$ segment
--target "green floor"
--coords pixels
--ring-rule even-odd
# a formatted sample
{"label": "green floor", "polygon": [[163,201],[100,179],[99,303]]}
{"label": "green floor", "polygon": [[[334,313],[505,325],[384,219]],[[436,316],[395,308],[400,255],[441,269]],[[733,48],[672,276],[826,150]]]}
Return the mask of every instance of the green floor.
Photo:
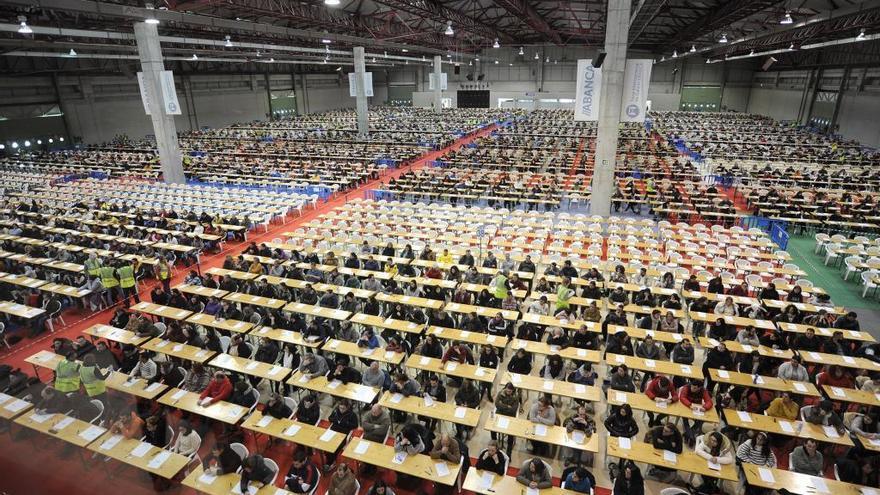
{"label": "green floor", "polygon": [[862,308],[880,311],[880,302],[869,291],[867,300],[861,297],[862,288],[856,275],[851,275],[850,280],[845,282],[842,277],[843,269],[837,266],[831,266],[835,261],[830,262],[828,266],[823,265],[824,257],[814,253],[815,241],[812,237],[799,237],[791,236],[787,249],[791,255],[794,263],[801,267],[808,274],[807,278],[827,291],[836,305],[843,306],[849,309],[855,309]]}

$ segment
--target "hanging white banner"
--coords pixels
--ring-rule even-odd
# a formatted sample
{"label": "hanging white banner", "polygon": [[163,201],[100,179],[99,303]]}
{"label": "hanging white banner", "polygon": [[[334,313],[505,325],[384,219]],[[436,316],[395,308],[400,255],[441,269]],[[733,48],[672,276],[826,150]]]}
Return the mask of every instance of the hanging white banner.
{"label": "hanging white banner", "polygon": [[599,120],[601,91],[602,83],[602,73],[600,68],[593,68],[591,59],[578,59],[577,71],[576,97],[574,119],[576,121],[595,121]]}
{"label": "hanging white banner", "polygon": [[174,80],[174,76],[172,71],[160,71],[160,81],[163,99],[163,104],[166,115],[181,115],[182,111],[178,101]]}
{"label": "hanging white banner", "polygon": [[648,91],[653,61],[652,59],[627,59],[626,65],[622,98],[621,102],[620,119],[621,122],[644,122],[646,116]]}
{"label": "hanging white banner", "polygon": [[150,108],[150,98],[144,78],[144,72],[137,72],[137,78],[140,92],[146,115],[151,115]]}
{"label": "hanging white banner", "polygon": [[[373,84],[372,79],[372,72],[364,72],[365,80],[365,96],[370,97],[374,96]],[[357,81],[355,73],[348,73],[350,97],[357,97]]]}
{"label": "hanging white banner", "polygon": [[[447,73],[441,72],[440,82],[441,80],[440,88],[442,92],[448,89],[448,78]],[[434,90],[436,86],[435,81],[435,75],[432,71],[429,75],[429,90]]]}

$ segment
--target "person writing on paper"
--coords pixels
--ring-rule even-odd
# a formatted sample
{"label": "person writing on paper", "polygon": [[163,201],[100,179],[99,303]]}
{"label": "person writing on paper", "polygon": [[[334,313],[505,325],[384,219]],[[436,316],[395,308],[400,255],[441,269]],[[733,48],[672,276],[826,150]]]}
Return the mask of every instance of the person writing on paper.
{"label": "person writing on paper", "polygon": [[443,433],[431,452],[429,454],[432,459],[441,459],[453,463],[459,463],[461,456],[458,442],[447,433]]}
{"label": "person writing on paper", "polygon": [[242,494],[246,494],[249,492],[248,487],[252,481],[258,483],[262,486],[270,483],[276,474],[266,463],[262,455],[254,454],[247,457],[242,461],[241,470],[241,476],[239,488]]}
{"label": "person writing on paper", "polygon": [[325,359],[308,351],[302,359],[299,370],[304,378],[310,380],[318,376],[322,376],[328,374],[329,368]]}
{"label": "person writing on paper", "polygon": [[630,438],[636,435],[639,429],[638,425],[633,417],[631,406],[627,402],[616,408],[612,408],[612,413],[606,419],[604,424],[610,435],[616,437],[623,437]]}
{"label": "person writing on paper", "polygon": [[818,449],[818,443],[815,439],[807,438],[803,445],[796,447],[792,452],[789,461],[791,471],[812,476],[823,476],[824,459],[822,454]]}
{"label": "person writing on paper", "polygon": [[313,393],[309,393],[302,399],[297,408],[295,418],[297,421],[311,425],[316,425],[320,418],[320,407],[318,401],[318,397]]}
{"label": "person writing on paper", "polygon": [[834,410],[832,401],[826,399],[821,401],[818,405],[806,406],[802,413],[805,421],[822,426],[832,426],[841,434],[845,432],[843,423],[839,415]]}
{"label": "person writing on paper", "polygon": [[[694,379],[688,384],[686,384],[679,388],[678,393],[678,400],[686,407],[690,408],[696,413],[704,413],[713,407],[713,402],[709,392],[705,389],[701,380]],[[693,442],[698,433],[702,432],[702,421],[696,420],[692,423],[687,419],[683,419],[684,435],[688,442]]]}
{"label": "person writing on paper", "polygon": [[771,451],[767,433],[762,431],[755,433],[753,438],[748,439],[741,444],[737,450],[736,457],[738,461],[772,468],[776,468],[776,459],[775,454]]}
{"label": "person writing on paper", "polygon": [[300,449],[295,453],[290,467],[285,480],[285,487],[290,491],[297,494],[305,494],[310,493],[314,485],[319,479],[318,469],[311,461],[305,450]]}
{"label": "person writing on paper", "polygon": [[766,415],[771,417],[782,418],[793,421],[797,419],[800,407],[791,397],[790,393],[786,391],[779,397],[772,400],[765,411]]}
{"label": "person writing on paper", "polygon": [[634,462],[628,460],[623,463],[621,475],[615,479],[612,495],[644,495],[644,481],[640,471]]}
{"label": "person writing on paper", "polygon": [[36,412],[43,415],[59,413],[63,413],[69,410],[69,401],[66,394],[60,392],[56,389],[50,386],[46,386],[41,392],[39,401],[35,407]]}
{"label": "person writing on paper", "polygon": [[187,421],[182,421],[178,426],[178,435],[173,445],[170,450],[184,456],[189,456],[197,451],[201,445],[201,439],[198,434]]}
{"label": "person writing on paper", "polygon": [[592,482],[586,469],[582,467],[578,467],[569,473],[564,482],[566,490],[570,490],[579,493],[590,494],[592,487]]}
{"label": "person writing on paper", "polygon": [[[528,416],[529,421],[538,425],[553,426],[556,422],[556,411],[549,395],[543,395],[531,406]],[[547,445],[544,442],[532,441],[532,452],[539,455],[547,449]]]}
{"label": "person writing on paper", "polygon": [[476,469],[494,472],[500,476],[505,476],[506,460],[502,453],[499,450],[497,442],[494,440],[490,440],[487,445],[486,449],[479,454],[475,465]]}
{"label": "person writing on paper", "polygon": [[[328,418],[330,425],[330,430],[346,434],[358,427],[358,416],[353,410],[351,404],[345,399],[341,399]],[[325,454],[326,458],[326,463],[324,467],[325,472],[330,471],[339,453],[342,449],[344,445],[340,445],[339,449],[335,452],[328,452]]]}
{"label": "person writing on paper", "polygon": [[327,493],[327,495],[356,495],[357,492],[356,477],[347,464],[343,463],[340,463],[335,472],[331,477]]}
{"label": "person writing on paper", "polygon": [[158,368],[155,362],[151,358],[148,351],[141,351],[138,356],[138,362],[132,370],[129,377],[129,380],[133,380],[139,378],[143,378],[144,380],[151,381],[157,377],[158,372]]}
{"label": "person writing on paper", "polygon": [[726,436],[716,431],[715,431],[698,436],[696,440],[694,452],[708,461],[715,464],[724,465],[732,464],[734,461],[733,444]]}
{"label": "person writing on paper", "polygon": [[412,423],[407,423],[395,437],[394,448],[395,452],[404,452],[408,455],[413,455],[421,453],[425,450],[425,444],[421,435],[420,426]]}
{"label": "person writing on paper", "polygon": [[110,432],[114,434],[119,434],[126,438],[139,438],[143,435],[144,422],[137,414],[135,411],[125,412],[127,411],[121,411],[117,417],[116,421],[110,426]]}
{"label": "person writing on paper", "polygon": [[[645,389],[645,395],[659,405],[667,406],[677,401],[678,399],[671,381],[667,376],[659,375],[649,381]],[[647,414],[649,421],[647,426],[652,427],[660,424],[662,420],[667,416],[663,414],[659,414],[655,417],[653,413],[649,411]]]}
{"label": "person writing on paper", "polygon": [[407,397],[419,394],[420,388],[419,383],[404,373],[397,373],[391,386],[390,391],[392,394],[399,393],[406,397]]}
{"label": "person writing on paper", "polygon": [[231,381],[226,377],[225,373],[221,371],[216,371],[213,379],[201,393],[199,397],[198,406],[206,407],[216,402],[226,400],[233,393],[233,386]]}
{"label": "person writing on paper", "polygon": [[217,442],[212,448],[210,453],[203,461],[203,468],[205,473],[216,476],[234,473],[241,467],[241,457],[225,442]]}
{"label": "person writing on paper", "polygon": [[[563,423],[570,438],[575,439],[575,443],[584,443],[588,437],[595,432],[596,426],[592,418],[588,415],[586,405],[580,404],[568,418]],[[572,464],[592,464],[592,454],[585,450],[577,449],[570,447],[563,447],[563,458],[566,466]]]}
{"label": "person writing on paper", "polygon": [[[645,438],[646,442],[650,442],[655,449],[668,451],[677,454],[681,454],[683,450],[683,443],[682,436],[673,422],[666,421],[663,425],[654,427],[646,433]],[[671,481],[670,478],[677,470],[658,466],[654,466],[649,470],[648,475],[665,482]]]}
{"label": "person writing on paper", "polygon": [[551,488],[552,484],[552,479],[545,463],[541,459],[533,458],[525,461],[521,467],[516,479],[521,484],[533,489]]}

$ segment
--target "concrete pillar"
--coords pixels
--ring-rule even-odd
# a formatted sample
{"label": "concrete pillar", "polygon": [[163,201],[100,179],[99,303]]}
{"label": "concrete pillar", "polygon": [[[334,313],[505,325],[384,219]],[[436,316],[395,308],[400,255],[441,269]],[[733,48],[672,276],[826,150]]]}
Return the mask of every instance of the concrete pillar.
{"label": "concrete pillar", "polygon": [[591,213],[606,216],[611,213],[611,199],[614,189],[614,170],[618,140],[620,115],[628,40],[631,4],[631,0],[609,0],[606,25],[605,49],[606,57],[602,66],[602,89],[593,180],[592,179]]}
{"label": "concrete pillar", "polygon": [[435,85],[432,96],[433,107],[435,112],[440,112],[442,105],[441,100],[442,102],[441,76],[442,72],[442,61],[440,55],[436,55],[434,58],[434,75]]}
{"label": "concrete pillar", "polygon": [[354,57],[354,63],[355,77],[357,85],[356,90],[356,106],[357,116],[358,136],[361,138],[367,138],[369,125],[368,120],[368,102],[366,94],[365,57],[364,47],[354,47],[353,51]]}
{"label": "concrete pillar", "polygon": [[177,136],[174,116],[165,114],[162,98],[160,72],[164,70],[163,58],[156,25],[138,22],[134,26],[138,51],[144,76],[145,90],[149,96],[151,118],[160,158],[164,181],[168,183],[185,183],[185,178],[181,162],[182,158]]}

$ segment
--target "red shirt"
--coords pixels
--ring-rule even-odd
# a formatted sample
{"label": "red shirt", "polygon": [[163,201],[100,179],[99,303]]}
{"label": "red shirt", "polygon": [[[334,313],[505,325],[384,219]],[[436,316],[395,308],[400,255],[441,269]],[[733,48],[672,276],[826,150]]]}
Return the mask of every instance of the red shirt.
{"label": "red shirt", "polygon": [[200,395],[200,399],[208,398],[209,397],[216,401],[221,401],[226,399],[231,395],[233,388],[231,381],[225,377],[223,381],[218,383],[216,379],[212,379],[207,387]]}
{"label": "red shirt", "polygon": [[833,376],[831,372],[826,371],[819,374],[817,381],[820,388],[825,385],[843,388],[854,388],[854,383],[852,377],[846,373],[843,373],[838,377]]}
{"label": "red shirt", "polygon": [[693,404],[698,404],[702,405],[703,409],[708,410],[713,407],[713,402],[707,390],[704,387],[701,392],[693,393],[690,389],[690,385],[684,385],[678,389],[678,400],[686,407],[691,408]]}
{"label": "red shirt", "polygon": [[659,375],[650,381],[646,387],[645,393],[649,398],[653,400],[657,398],[665,399],[669,399],[673,402],[678,400],[676,395],[670,384],[670,388],[665,391],[662,391],[659,386]]}

